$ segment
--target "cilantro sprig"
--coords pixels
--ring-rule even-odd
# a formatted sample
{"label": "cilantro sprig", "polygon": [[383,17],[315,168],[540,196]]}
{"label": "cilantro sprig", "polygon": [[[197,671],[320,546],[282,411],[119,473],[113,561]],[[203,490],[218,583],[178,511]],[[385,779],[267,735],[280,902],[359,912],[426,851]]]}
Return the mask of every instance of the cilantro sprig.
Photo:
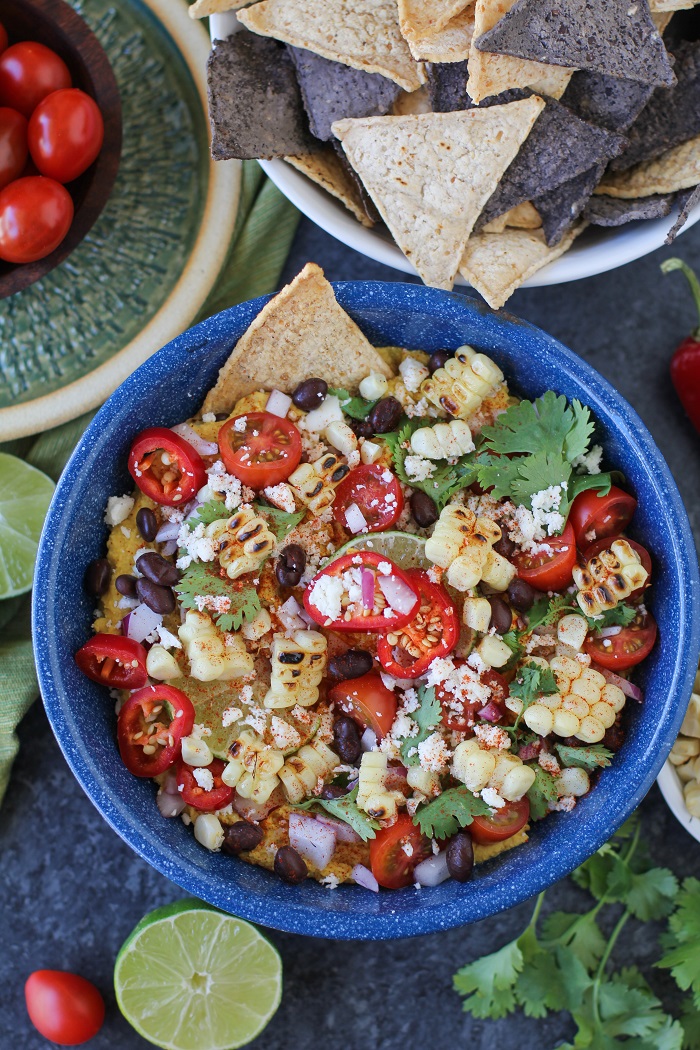
{"label": "cilantro sprig", "polygon": [[361,397],[351,395],[345,388],[329,388],[329,393],[338,397],[342,411],[352,419],[361,420],[366,419],[369,414],[378,402],[378,400],[369,401]]}
{"label": "cilantro sprig", "polygon": [[290,513],[284,511],[265,502],[256,502],[254,506],[257,512],[267,520],[278,542],[283,541],[290,532],[301,522],[305,515],[305,509]]}
{"label": "cilantro sprig", "polygon": [[251,586],[236,586],[237,582],[221,577],[218,573],[218,563],[206,563],[192,562],[174,587],[183,608],[201,610],[196,598],[207,596],[228,598],[230,603],[226,611],[219,613],[209,611],[219,629],[226,632],[239,629],[244,622],[250,622],[255,619],[262,608],[256,590]]}
{"label": "cilantro sprig", "polygon": [[400,480],[415,489],[420,489],[432,498],[440,512],[446,505],[452,496],[475,481],[477,476],[477,472],[474,452],[460,458],[452,465],[446,461],[438,461],[433,464],[433,469],[430,477],[421,481],[413,479],[406,473],[405,458],[414,454],[410,447],[410,439],[417,429],[435,424],[435,420],[427,418],[414,418],[404,422],[399,430],[382,435],[391,452],[394,470]]}
{"label": "cilantro sprig", "polygon": [[303,803],[296,804],[295,808],[310,810],[315,806],[319,806],[331,815],[349,824],[364,842],[374,838],[376,830],[380,827],[379,823],[360,810],[357,804],[358,787],[356,786],[352,791],[338,799],[326,799],[315,798]]}
{"label": "cilantro sprig", "polygon": [[401,757],[405,765],[412,766],[421,764],[418,752],[418,745],[428,739],[442,720],[442,709],[434,687],[421,686],[418,690],[419,707],[411,716],[418,726],[418,731],[415,735],[406,737],[401,744]]}
{"label": "cilantro sprig", "polygon": [[432,801],[418,808],[413,821],[425,835],[439,839],[447,838],[455,834],[458,830],[471,824],[475,816],[490,815],[491,809],[481,798],[477,798],[468,788],[462,786],[447,789]]}
{"label": "cilantro sprig", "polygon": [[195,514],[190,517],[187,523],[190,531],[194,531],[197,526],[201,524],[208,525],[216,521],[230,517],[232,512],[227,509],[223,500],[214,498],[208,501],[198,508]]}
{"label": "cilantro sprig", "polygon": [[513,729],[517,730],[522,716],[529,706],[542,696],[552,695],[558,692],[556,681],[553,673],[549,667],[542,667],[532,662],[526,662],[518,670],[509,688],[510,695],[521,700],[522,707]]}

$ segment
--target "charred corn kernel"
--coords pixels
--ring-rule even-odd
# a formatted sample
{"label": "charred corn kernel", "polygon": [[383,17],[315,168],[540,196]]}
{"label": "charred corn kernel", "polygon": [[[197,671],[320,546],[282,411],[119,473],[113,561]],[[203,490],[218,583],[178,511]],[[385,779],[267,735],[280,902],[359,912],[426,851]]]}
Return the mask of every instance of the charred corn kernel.
{"label": "charred corn kernel", "polygon": [[312,794],[320,782],[324,781],[336,766],[340,764],[340,759],[324,742],[316,738],[313,743],[302,747],[296,754],[289,757],[278,772],[290,803],[296,803]]}
{"label": "charred corn kernel", "polygon": [[370,465],[376,462],[380,457],[382,453],[382,447],[378,444],[368,440],[364,440],[360,447],[360,456],[363,464]]}
{"label": "charred corn kernel", "polygon": [[388,383],[386,378],[383,374],[376,372],[371,372],[359,383],[359,392],[361,397],[369,401],[379,400],[386,394],[388,387]]}
{"label": "charred corn kernel", "polygon": [[680,731],[683,735],[694,737],[700,737],[700,694],[692,693],[687,710]]}
{"label": "charred corn kernel", "polygon": [[254,772],[258,752],[264,745],[263,740],[251,731],[244,730],[229,748],[229,760],[221,775],[224,783],[231,787],[236,787],[240,779],[246,771]]}
{"label": "charred corn kernel", "polygon": [[561,618],[557,625],[557,636],[559,641],[571,647],[576,650],[581,650],[585,641],[588,631],[588,624],[585,618],[576,614],[568,614]]}
{"label": "charred corn kernel", "polygon": [[244,503],[228,520],[216,521],[205,527],[205,535],[217,543],[219,563],[230,579],[234,579],[246,573],[256,571],[275,548],[275,539],[266,522],[262,517],[258,516],[250,505]]}
{"label": "charred corn kernel", "polygon": [[357,437],[348,425],[344,422],[334,421],[327,426],[322,432],[322,436],[328,444],[339,452],[344,456],[348,456],[358,448]]}
{"label": "charred corn kernel", "polygon": [[684,797],[686,807],[691,815],[695,817],[700,817],[700,785],[693,781],[692,783],[685,786]]}
{"label": "charred corn kernel", "polygon": [[462,782],[472,791],[481,791],[487,787],[496,790],[501,796],[509,801],[516,801],[528,791],[535,778],[535,772],[523,763],[517,755],[502,752],[498,753],[483,749],[474,737],[459,744],[455,750],[451,771],[454,777]]}
{"label": "charred corn kernel", "polygon": [[281,751],[264,744],[263,740],[251,732],[244,731],[229,749],[230,759],[222,774],[222,779],[229,787],[235,787],[239,795],[260,804],[264,804],[281,781],[278,775],[284,764],[284,757]]}
{"label": "charred corn kernel", "polygon": [[482,574],[482,580],[494,590],[499,591],[506,591],[516,573],[515,567],[505,558],[495,551],[490,550],[488,554]]}
{"label": "charred corn kernel", "polygon": [[186,655],[190,664],[190,674],[199,681],[230,680],[250,674],[253,670],[253,657],[246,652],[244,641],[238,633],[222,634],[206,613],[191,610],[187,612],[184,624],[178,630],[179,639],[183,642]]}
{"label": "charred corn kernel", "polygon": [[501,529],[487,517],[478,517],[465,506],[449,505],[442,511],[432,534],[426,542],[425,551],[426,557],[441,568],[447,569],[447,582],[460,592],[472,589],[483,579],[496,589],[506,589],[515,572],[514,567],[491,549],[501,536]]}
{"label": "charred corn kernel", "polygon": [[584,769],[576,767],[568,767],[561,770],[560,774],[555,780],[555,785],[557,793],[560,797],[568,795],[578,797],[586,794],[590,789],[590,779],[588,774]]}
{"label": "charred corn kernel", "polygon": [[[607,729],[614,725],[617,713],[624,707],[625,695],[618,687],[607,683],[603,675],[575,659],[564,656],[556,656],[549,663],[559,691],[552,695],[539,697],[522,715],[527,726],[542,737],[552,733],[561,737],[574,736],[586,743],[595,743],[602,740]],[[517,698],[509,697],[506,703],[510,710],[520,713],[522,705]]]}
{"label": "charred corn kernel", "polygon": [[490,604],[486,598],[472,598],[468,597],[464,599],[463,612],[463,620],[466,626],[480,633],[487,633],[489,629],[492,612]]}
{"label": "charred corn kernel", "polygon": [[671,763],[677,766],[685,762],[690,758],[694,758],[700,754],[700,740],[679,737],[674,744],[669,756]]}
{"label": "charred corn kernel", "polygon": [[492,667],[501,667],[507,663],[513,656],[513,652],[508,645],[495,635],[486,635],[480,642],[477,648],[477,652],[485,663]]}
{"label": "charred corn kernel", "polygon": [[200,813],[196,818],[194,826],[194,835],[197,841],[207,849],[214,852],[220,850],[224,840],[224,834],[222,826],[217,816],[213,813]]}
{"label": "charred corn kernel", "polygon": [[335,497],[335,488],[349,472],[349,467],[334,453],[327,453],[314,463],[302,463],[287,479],[297,497],[315,513],[332,504]]}
{"label": "charred corn kernel", "polygon": [[435,796],[439,794],[441,789],[440,780],[437,773],[425,770],[420,765],[409,767],[406,777],[409,786],[427,797]]}
{"label": "charred corn kernel", "polygon": [[422,457],[434,460],[457,458],[467,454],[474,450],[474,444],[470,428],[463,420],[456,419],[446,423],[437,423],[427,427],[422,427],[415,431],[411,438],[411,446],[413,451]]}
{"label": "charred corn kernel", "polygon": [[153,645],[149,650],[147,655],[146,666],[147,672],[150,677],[159,681],[165,681],[181,677],[182,672],[174,656],[167,651],[162,645]]}
{"label": "charred corn kernel", "polygon": [[242,637],[250,641],[257,641],[272,629],[272,623],[270,615],[267,609],[262,608],[252,621],[242,625],[241,630]]}
{"label": "charred corn kernel", "polygon": [[203,739],[190,735],[183,738],[181,744],[181,755],[183,762],[194,767],[207,767],[213,760],[213,755],[209,747]]}
{"label": "charred corn kernel", "polygon": [[465,345],[459,348],[453,357],[448,360],[443,368],[438,369],[420,384],[420,393],[437,407],[442,409],[452,416],[466,419],[478,409],[485,398],[493,396],[504,379],[503,373],[490,358]]}
{"label": "charred corn kernel", "polygon": [[541,704],[536,703],[529,706],[525,711],[523,716],[523,720],[528,727],[534,732],[543,737],[547,736],[552,732],[553,724],[553,713],[549,708]]}
{"label": "charred corn kernel", "polygon": [[362,756],[359,773],[357,803],[358,807],[363,810],[375,819],[388,820],[395,816],[397,811],[397,792],[388,791],[385,786],[388,764],[387,756],[380,752],[365,752]]}
{"label": "charred corn kernel", "polygon": [[610,547],[601,551],[587,562],[574,567],[573,574],[574,581],[579,590],[576,599],[582,611],[591,617],[613,608],[621,601],[646,582],[648,574],[642,565],[639,556],[626,540],[620,539],[613,542]]}
{"label": "charred corn kernel", "polygon": [[271,661],[271,683],[263,704],[268,708],[289,708],[298,704],[304,707],[312,706],[319,698],[319,688],[326,666],[327,639],[317,631],[301,630],[294,632],[290,638],[276,633],[273,638]]}

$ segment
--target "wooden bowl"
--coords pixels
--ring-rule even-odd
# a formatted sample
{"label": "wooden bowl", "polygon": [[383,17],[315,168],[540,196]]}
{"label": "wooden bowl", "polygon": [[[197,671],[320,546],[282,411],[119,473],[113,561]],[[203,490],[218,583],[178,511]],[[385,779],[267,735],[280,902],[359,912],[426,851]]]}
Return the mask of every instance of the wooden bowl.
{"label": "wooden bowl", "polygon": [[64,0],[1,0],[0,18],[8,33],[10,44],[25,40],[37,41],[54,50],[65,62],[70,70],[74,86],[83,90],[95,100],[101,111],[105,127],[103,147],[95,162],[81,176],[65,186],[73,198],[75,213],[71,228],[62,243],[49,255],[35,262],[23,264],[12,264],[0,261],[0,299],[25,289],[61,263],[85,237],[103,209],[112,191],[119,167],[122,139],[121,106],[118,85],[107,56],[98,39],[77,12]]}

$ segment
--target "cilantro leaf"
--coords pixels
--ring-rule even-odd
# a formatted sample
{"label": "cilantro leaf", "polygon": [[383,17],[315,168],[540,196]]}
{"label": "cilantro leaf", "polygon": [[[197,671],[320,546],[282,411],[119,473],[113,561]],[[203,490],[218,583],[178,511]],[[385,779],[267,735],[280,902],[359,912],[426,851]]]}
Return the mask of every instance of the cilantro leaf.
{"label": "cilantro leaf", "polygon": [[[598,999],[600,1018],[605,1034],[613,1038],[622,1036],[647,1038],[672,1021],[663,1010],[660,1002],[644,982],[637,979],[640,975],[634,968],[628,968],[606,980],[600,982]],[[654,1046],[658,1045],[654,1039]]]}
{"label": "cilantro leaf", "polygon": [[568,490],[568,499],[571,503],[579,493],[590,489],[599,490],[599,496],[604,496],[608,494],[612,485],[612,475],[609,473],[600,473],[598,474],[576,474],[571,477]]}
{"label": "cilantro leaf", "polygon": [[426,836],[442,839],[452,836],[460,829],[471,824],[475,816],[490,815],[491,809],[481,798],[477,798],[468,788],[462,786],[448,789],[432,801],[418,808],[413,821]]}
{"label": "cilantro leaf", "polygon": [[589,410],[576,401],[568,408],[565,395],[556,395],[551,389],[533,402],[525,400],[511,407],[497,418],[495,425],[484,428],[483,433],[487,446],[499,454],[518,453],[547,453],[566,454],[569,462],[587,450],[593,427]]}
{"label": "cilantro leaf", "polygon": [[558,620],[560,612],[567,608],[568,597],[564,595],[557,595],[551,599],[546,595],[541,595],[527,613],[527,628],[525,633],[530,633],[537,627],[551,624]]}
{"label": "cilantro leaf", "polygon": [[218,520],[229,518],[232,512],[227,509],[223,500],[211,499],[198,508],[195,515],[190,518],[188,522],[189,529],[192,531],[200,524],[208,525]]}
{"label": "cilantro leaf", "polygon": [[670,869],[655,867],[646,871],[632,874],[631,885],[625,901],[626,906],[635,917],[644,922],[661,919],[673,910],[678,892],[678,882]]}
{"label": "cilantro leaf", "polygon": [[[518,467],[517,475],[511,486],[512,497],[516,504],[531,505],[532,497],[540,491],[553,487],[558,487],[568,483],[571,473],[571,465],[559,454],[542,451],[515,461]],[[563,490],[559,511],[565,519],[568,512],[568,501]]]}
{"label": "cilantro leaf", "polygon": [[585,455],[589,449],[591,439],[594,429],[594,424],[591,418],[590,410],[576,399],[571,401],[570,410],[573,416],[573,422],[564,440],[563,451],[568,461],[572,462],[580,456]]}
{"label": "cilantro leaf", "polygon": [[417,750],[419,744],[428,739],[437,725],[441,724],[442,716],[442,709],[434,687],[428,688],[422,685],[418,691],[420,706],[411,716],[418,726],[418,733],[403,740],[401,746],[401,755],[405,765],[411,766],[420,765],[420,760]]}
{"label": "cilantro leaf", "polygon": [[257,502],[254,506],[257,512],[266,518],[278,542],[284,540],[287,535],[299,524],[304,517],[306,512],[305,509],[291,513],[282,510],[266,503]]}
{"label": "cilantro leaf", "polygon": [[420,481],[410,479],[405,468],[405,458],[413,454],[410,445],[410,439],[416,430],[433,424],[436,420],[414,417],[403,424],[399,430],[382,435],[391,452],[394,470],[400,480],[411,487],[423,491],[433,499],[440,512],[454,494],[473,483],[476,478],[476,470],[473,453],[460,458],[456,463],[451,464],[446,461],[438,461],[433,464],[433,470],[430,478]]}
{"label": "cilantro leaf", "polygon": [[606,610],[597,617],[591,617],[581,613],[577,605],[574,610],[579,614],[584,616],[588,623],[589,630],[598,632],[604,628],[612,626],[628,626],[636,617],[638,610],[623,603],[619,603],[612,609]]}
{"label": "cilantro leaf", "polygon": [[669,920],[669,927],[675,941],[675,946],[656,964],[659,968],[670,969],[676,982],[682,990],[692,992],[696,1006],[700,1009],[700,881],[695,878],[686,878],[678,895],[678,907]]}
{"label": "cilantro leaf", "polygon": [[510,648],[513,655],[509,660],[505,666],[506,670],[511,664],[511,660],[520,658],[524,651],[523,647],[520,642],[519,634],[516,630],[511,630],[502,636],[502,641]]}
{"label": "cilantro leaf", "polygon": [[368,401],[361,397],[351,395],[345,388],[329,388],[329,393],[338,397],[343,412],[350,417],[357,420],[362,420],[367,417],[379,400]]}
{"label": "cilantro leaf", "polygon": [[200,606],[196,599],[208,596],[229,598],[228,608],[224,611],[211,614],[218,628],[223,631],[239,630],[243,622],[251,622],[261,610],[260,600],[253,586],[240,586],[240,581],[232,581],[218,575],[218,563],[206,563],[192,562],[174,587],[183,608],[201,611]]}
{"label": "cilantro leaf", "polygon": [[510,695],[521,700],[522,707],[515,724],[514,729],[518,728],[522,716],[529,706],[542,696],[553,695],[559,691],[553,673],[549,667],[544,668],[528,661],[518,669],[515,679],[511,683],[509,689]]}
{"label": "cilantro leaf", "polygon": [[599,927],[592,912],[583,914],[560,912],[554,912],[544,920],[542,929],[545,941],[554,942],[571,949],[577,958],[586,969],[593,970],[601,959],[606,946],[606,940]]}
{"label": "cilantro leaf", "polygon": [[604,897],[609,902],[624,901],[631,885],[632,873],[627,863],[621,858],[613,847],[608,842],[572,873],[572,878],[578,885],[587,890],[599,901]]}
{"label": "cilantro leaf", "polygon": [[516,1008],[515,986],[524,964],[523,955],[517,941],[513,941],[492,954],[483,957],[461,968],[453,977],[453,987],[461,996],[467,996],[462,1008],[477,1018],[501,1018],[512,1012]]}
{"label": "cilantro leaf", "polygon": [[553,776],[537,764],[529,766],[535,771],[535,780],[527,793],[530,804],[530,815],[533,820],[537,821],[544,818],[548,812],[548,803],[556,801],[558,796]]}
{"label": "cilantro leaf", "polygon": [[566,993],[559,966],[559,961],[555,954],[545,950],[540,946],[533,928],[528,926],[517,942],[523,957],[523,968],[517,979],[515,991],[517,1001],[528,1017],[543,1018],[549,1010],[563,1010],[566,1006]]}
{"label": "cilantro leaf", "polygon": [[683,1008],[681,1019],[684,1035],[683,1046],[684,1050],[700,1050],[700,1010],[695,1006],[691,997],[687,997],[683,1002]]}
{"label": "cilantro leaf", "polygon": [[562,765],[566,767],[579,767],[591,771],[609,766],[613,757],[613,753],[600,744],[579,747],[555,744],[555,748],[558,753]]}
{"label": "cilantro leaf", "polygon": [[305,803],[297,804],[294,808],[305,809],[310,809],[314,806],[320,806],[331,815],[347,823],[362,838],[363,842],[375,838],[375,830],[380,827],[379,823],[360,810],[357,804],[358,786],[341,798],[328,800],[317,798],[312,799]]}

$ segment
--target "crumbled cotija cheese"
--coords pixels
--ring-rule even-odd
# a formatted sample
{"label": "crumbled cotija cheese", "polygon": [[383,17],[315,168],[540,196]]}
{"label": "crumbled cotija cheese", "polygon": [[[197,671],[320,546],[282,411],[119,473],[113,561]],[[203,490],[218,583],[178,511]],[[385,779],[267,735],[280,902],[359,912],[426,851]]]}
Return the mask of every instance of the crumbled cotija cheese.
{"label": "crumbled cotija cheese", "polygon": [[214,786],[214,780],[212,772],[209,769],[201,767],[192,767],[192,773],[197,784],[205,791],[211,791]]}
{"label": "crumbled cotija cheese", "polygon": [[511,745],[511,740],[507,732],[496,725],[490,725],[478,724],[474,726],[474,734],[483,748],[489,750],[508,750]]}
{"label": "crumbled cotija cheese", "polygon": [[439,732],[435,732],[418,745],[418,753],[421,766],[428,771],[441,773],[447,769],[452,757],[452,753]]}
{"label": "crumbled cotija cheese", "polygon": [[599,445],[594,445],[587,454],[578,456],[572,461],[572,465],[575,470],[585,474],[597,474],[601,473],[601,462],[603,454],[603,448]]}
{"label": "crumbled cotija cheese", "polygon": [[114,496],[108,498],[104,518],[106,524],[112,527],[120,524],[128,517],[132,510],[134,505],[134,498],[128,495]]}
{"label": "crumbled cotija cheese", "polygon": [[299,746],[301,742],[301,736],[294,727],[278,716],[273,716],[271,720],[271,733],[276,747],[283,751],[290,750]]}
{"label": "crumbled cotija cheese", "polygon": [[209,488],[216,494],[224,496],[224,505],[226,510],[233,511],[241,505],[242,499],[242,486],[240,480],[227,472],[221,460],[217,460],[207,471]]}
{"label": "crumbled cotija cheese", "polygon": [[495,789],[486,787],[479,794],[485,803],[495,809],[499,809],[505,806],[505,801],[498,793]]}
{"label": "crumbled cotija cheese", "polygon": [[242,716],[242,712],[240,708],[231,705],[224,710],[222,714],[222,727],[227,728],[239,720]]}
{"label": "crumbled cotija cheese", "polygon": [[321,615],[332,621],[339,619],[342,611],[341,601],[344,591],[344,584],[341,578],[330,575],[322,575],[317,578],[309,594],[309,599]]}
{"label": "crumbled cotija cheese", "polygon": [[179,547],[184,549],[186,553],[179,557],[176,563],[178,569],[184,570],[188,568],[193,561],[210,562],[216,558],[218,552],[216,542],[213,538],[204,535],[205,525],[201,522],[191,531],[186,523],[180,527],[177,541]]}
{"label": "crumbled cotija cheese", "polygon": [[156,627],[156,630],[160,644],[166,648],[175,648],[180,649],[182,648],[182,644],[178,637],[173,634],[169,631],[161,624]]}
{"label": "crumbled cotija cheese", "polygon": [[240,416],[233,424],[233,428],[236,432],[243,433],[245,432],[247,423],[247,416]]}
{"label": "crumbled cotija cheese", "polygon": [[283,482],[273,486],[269,486],[262,491],[269,503],[287,513],[293,513],[296,509],[296,505],[293,493],[289,485]]}
{"label": "crumbled cotija cheese", "polygon": [[215,413],[207,412],[208,413],[203,413],[201,418],[203,423],[211,423],[216,421],[216,417]]}
{"label": "crumbled cotija cheese", "polygon": [[418,455],[405,456],[404,467],[409,481],[416,482],[426,481],[432,477],[435,467],[433,462]]}
{"label": "crumbled cotija cheese", "polygon": [[403,360],[399,366],[399,370],[406,390],[410,393],[417,393],[421,384],[429,375],[429,369],[415,358],[408,357]]}
{"label": "crumbled cotija cheese", "polygon": [[267,712],[262,708],[256,705],[252,705],[246,718],[241,720],[241,724],[250,726],[259,736],[263,735],[267,725]]}
{"label": "crumbled cotija cheese", "polygon": [[555,756],[546,751],[542,750],[538,756],[538,764],[547,772],[556,777],[560,775],[561,771],[560,766]]}

